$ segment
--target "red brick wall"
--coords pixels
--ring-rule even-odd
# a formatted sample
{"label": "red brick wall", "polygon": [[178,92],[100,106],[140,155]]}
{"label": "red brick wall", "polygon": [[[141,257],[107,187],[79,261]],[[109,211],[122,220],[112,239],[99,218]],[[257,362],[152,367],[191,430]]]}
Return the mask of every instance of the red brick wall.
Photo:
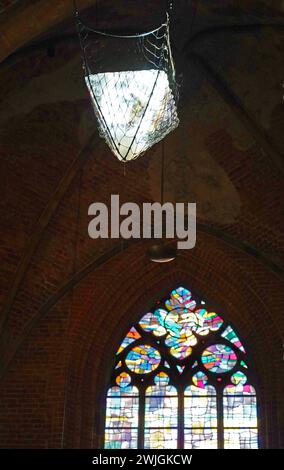
{"label": "red brick wall", "polygon": [[[104,398],[116,350],[127,329],[157,300],[178,284],[184,283],[204,296],[236,327],[250,355],[256,374],[260,404],[260,429],[263,447],[284,447],[283,339],[284,335],[282,264],[283,260],[283,230],[282,223],[283,177],[268,155],[261,150],[253,137],[246,137],[245,150],[238,148],[230,128],[225,124],[205,127],[202,152],[206,152],[222,170],[235,189],[240,200],[240,212],[234,223],[215,223],[210,219],[198,218],[197,246],[191,251],[180,251],[176,262],[161,266],[150,263],[144,254],[150,243],[138,242],[112,256],[112,249],[121,245],[115,240],[91,240],[87,234],[89,204],[95,201],[108,202],[111,194],[119,194],[122,201],[140,202],[153,200],[152,178],[155,160],[161,157],[161,146],[157,146],[140,159],[126,166],[126,176],[123,175],[123,167],[110,153],[103,142],[98,140],[82,170],[78,172],[49,221],[32,254],[0,334],[0,447],[97,447],[101,444]],[[71,78],[75,83],[64,82],[62,100],[42,102],[27,112],[21,109],[0,126],[0,154],[3,195],[0,199],[1,229],[1,305],[6,306],[20,261],[25,256],[41,215],[49,201],[54,201],[56,189],[86,140],[87,130],[83,120],[93,119],[86,91],[82,84],[80,61],[78,56],[78,69]],[[0,86],[2,99],[16,95],[20,82],[23,88],[36,78],[57,72],[76,56],[74,46],[57,46],[54,62],[41,50],[11,67],[7,65],[1,69]],[[268,134],[275,143],[282,143],[282,116],[277,104]],[[203,77],[196,76],[199,85],[216,103],[216,121],[220,112],[224,110]],[[165,146],[177,155],[167,154],[169,160],[179,156],[180,149],[169,136]],[[185,135],[189,134],[187,159],[193,158],[191,143],[196,137],[189,133],[190,123],[186,121]],[[188,116],[194,111],[195,120],[199,110],[192,109],[188,98]],[[265,78],[256,70],[256,80],[265,82]],[[160,166],[156,165],[156,180],[159,185]],[[239,124],[236,119],[234,131],[239,135]],[[179,181],[179,169],[172,177]],[[70,96],[63,93],[70,86]]]}
{"label": "red brick wall", "polygon": [[174,263],[163,266],[152,264],[145,259],[145,246],[139,244],[130,248],[96,270],[81,281],[76,288],[41,318],[36,319],[33,327],[21,344],[1,383],[1,445],[8,447],[98,447],[101,441],[104,396],[111,371],[115,352],[125,332],[156,300],[180,283],[185,283],[199,292],[236,326],[247,349],[256,374],[261,408],[260,426],[263,445],[273,447],[280,446],[280,435],[283,424],[283,374],[282,346],[279,330],[282,319],[281,308],[281,296],[277,297],[274,293],[282,288],[278,278],[264,269],[257,261],[200,232],[197,247],[194,251],[180,254]]}

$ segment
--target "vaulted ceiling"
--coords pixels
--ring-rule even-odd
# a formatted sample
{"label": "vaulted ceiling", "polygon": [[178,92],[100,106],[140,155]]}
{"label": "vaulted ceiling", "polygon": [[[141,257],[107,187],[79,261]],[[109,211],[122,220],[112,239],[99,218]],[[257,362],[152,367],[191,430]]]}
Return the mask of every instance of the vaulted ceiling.
{"label": "vaulted ceiling", "polygon": [[[122,246],[118,240],[91,240],[88,236],[88,205],[95,201],[108,202],[111,194],[120,194],[122,201],[142,202],[159,200],[162,144],[157,145],[141,158],[123,168],[96,133],[96,125],[83,78],[80,50],[74,25],[73,6],[71,0],[0,1],[0,144],[2,185],[1,216],[2,340],[6,368],[37,321],[95,269],[101,270],[96,286],[103,290],[104,282],[110,282],[109,268],[114,278],[124,272],[126,281],[119,284],[123,292],[127,292],[137,273],[132,275],[129,267],[138,262],[146,284],[155,276],[163,278],[162,267],[153,267],[143,257],[150,242],[136,241],[137,248]],[[254,299],[261,299],[262,308],[271,315],[271,321],[282,329],[284,316],[280,314],[283,267],[283,158],[284,138],[283,89],[284,1],[189,1],[182,0],[174,2],[171,25],[171,37],[178,77],[181,84],[180,127],[165,140],[165,200],[197,203],[198,229],[196,250],[179,253],[177,264],[164,270],[192,269],[202,286],[210,282],[210,291],[222,305],[226,303],[220,289],[230,286],[243,295],[247,290],[246,307]],[[166,1],[104,1],[78,0],[79,9],[98,29],[144,31],[162,23]],[[280,338],[276,350],[281,350]]]}

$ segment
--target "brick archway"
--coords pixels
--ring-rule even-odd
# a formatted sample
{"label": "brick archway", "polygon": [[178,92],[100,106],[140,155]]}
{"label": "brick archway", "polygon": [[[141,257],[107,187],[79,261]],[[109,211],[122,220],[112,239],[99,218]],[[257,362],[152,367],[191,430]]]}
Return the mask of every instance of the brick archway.
{"label": "brick archway", "polygon": [[[101,446],[104,415],[104,403],[106,390],[113,365],[114,356],[120,342],[128,329],[155,301],[168,293],[170,289],[180,284],[185,284],[204,296],[226,319],[233,323],[245,344],[256,372],[261,414],[261,444],[265,447],[275,447],[279,445],[280,424],[276,409],[275,403],[279,401],[281,393],[281,378],[278,383],[274,380],[281,368],[281,341],[274,325],[274,338],[270,335],[271,321],[268,313],[269,307],[247,283],[240,287],[241,279],[236,270],[235,262],[230,262],[225,275],[216,269],[212,271],[212,264],[199,252],[200,257],[189,252],[179,260],[165,268],[145,262],[143,247],[133,248],[127,252],[127,261],[123,260],[123,255],[115,261],[116,267],[121,263],[121,276],[114,281],[112,274],[112,262],[109,267],[109,274],[105,274],[105,287],[112,278],[109,298],[103,288],[99,291],[94,287],[99,271],[90,276],[86,285],[79,287],[75,295],[76,320],[72,328],[76,334],[72,348],[73,352],[70,357],[69,384],[66,400],[65,447],[97,447]],[[76,302],[76,297],[84,297],[83,291],[94,292],[88,300],[89,308]],[[126,264],[135,260],[137,264],[136,272],[127,273]],[[243,266],[248,263],[252,260],[243,260]],[[261,311],[263,318],[258,318]],[[219,260],[221,252],[219,247]]]}

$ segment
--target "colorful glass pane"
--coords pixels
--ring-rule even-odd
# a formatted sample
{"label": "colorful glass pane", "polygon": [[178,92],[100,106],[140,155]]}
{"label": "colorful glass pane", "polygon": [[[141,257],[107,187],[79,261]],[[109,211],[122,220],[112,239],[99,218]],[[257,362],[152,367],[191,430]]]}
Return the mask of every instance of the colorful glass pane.
{"label": "colorful glass pane", "polygon": [[199,371],[192,377],[192,381],[195,386],[199,388],[205,388],[208,382],[208,378],[207,377],[203,372]]}
{"label": "colorful glass pane", "polygon": [[167,395],[174,396],[178,395],[175,387],[168,385],[169,383],[169,377],[163,372],[161,372],[155,377],[154,382],[154,386],[151,386],[147,388],[146,393],[149,395],[162,396]]}
{"label": "colorful glass pane", "polygon": [[219,315],[218,315],[214,312],[206,312],[205,317],[205,321],[206,325],[210,330],[211,331],[216,331],[222,326],[223,322],[223,321]]}
{"label": "colorful glass pane", "polygon": [[258,434],[256,429],[224,429],[224,449],[258,449]]}
{"label": "colorful glass pane", "polygon": [[176,338],[169,336],[165,339],[165,344],[170,348],[170,352],[172,356],[176,357],[177,359],[182,360],[189,356],[191,354],[192,350],[191,344],[195,342],[195,337],[183,338]]}
{"label": "colorful glass pane", "polygon": [[184,433],[184,448],[217,448],[217,429],[213,429],[217,427],[217,415],[216,392],[214,387],[207,384],[208,380],[206,375],[199,371],[193,377],[194,386],[190,386],[185,389],[184,398],[184,424],[185,428]]}
{"label": "colorful glass pane", "polygon": [[227,372],[232,369],[235,365],[237,361],[237,357],[233,350],[227,346],[223,344],[217,344],[210,346],[203,351],[201,359],[204,367],[212,372],[217,373],[223,373]]}
{"label": "colorful glass pane", "polygon": [[164,324],[168,331],[169,335],[175,337],[180,338],[180,336],[193,336],[193,332],[202,324],[200,319],[196,316],[194,312],[182,309],[178,311],[172,311],[166,316]]}
{"label": "colorful glass pane", "polygon": [[184,434],[184,449],[217,449],[218,445],[217,440],[217,429],[210,429],[205,428],[201,429],[196,428],[192,429],[186,429],[185,427]]}
{"label": "colorful glass pane", "polygon": [[161,356],[158,350],[148,345],[140,345],[133,348],[127,355],[125,363],[129,369],[137,374],[144,374],[149,373],[156,369],[159,365],[161,360]]}
{"label": "colorful glass pane", "polygon": [[144,449],[177,449],[177,429],[170,428],[164,429],[145,429],[145,434]]}
{"label": "colorful glass pane", "polygon": [[138,390],[137,388],[132,386],[128,386],[124,388],[121,388],[117,386],[113,386],[115,387],[111,387],[108,391],[108,397],[134,397],[138,395]]}
{"label": "colorful glass pane", "polygon": [[149,393],[153,393],[147,391],[145,401],[145,428],[157,428],[159,427],[164,428],[177,427],[177,418],[178,400],[177,396],[170,396],[166,395],[160,396],[156,395],[152,396],[149,396]]}
{"label": "colorful glass pane", "polygon": [[228,395],[223,397],[224,421],[224,427],[232,428],[233,427],[256,427],[257,425],[256,396],[240,395],[242,396],[234,395]]}
{"label": "colorful glass pane", "polygon": [[154,381],[155,385],[147,388],[145,396],[145,448],[176,448],[177,443],[176,440],[177,435],[176,432],[178,417],[178,399],[176,387],[169,386],[169,377],[163,371],[155,377]]}
{"label": "colorful glass pane", "polygon": [[196,306],[196,302],[192,299],[192,295],[190,291],[182,287],[178,287],[178,288],[172,291],[170,297],[170,299],[165,302],[165,304],[168,310],[172,310],[178,308],[194,309]]}
{"label": "colorful glass pane", "polygon": [[118,348],[117,354],[120,354],[125,348],[138,339],[142,338],[141,337],[141,336],[133,326],[129,331],[128,333],[121,344],[119,350]]}
{"label": "colorful glass pane", "polygon": [[165,327],[170,335],[174,337],[179,337],[181,329],[182,329],[182,325],[178,323],[179,317],[178,312],[173,311],[168,314],[165,319],[164,324]]}
{"label": "colorful glass pane", "polygon": [[224,331],[221,336],[229,341],[237,347],[243,352],[245,353],[245,350],[241,342],[238,337],[234,331],[231,327],[232,326],[228,326]]}
{"label": "colorful glass pane", "polygon": [[[124,395],[118,396],[108,395],[107,401],[106,418],[106,428],[125,428],[138,427],[138,406],[139,402],[138,395],[138,390],[133,388],[129,387],[129,391],[133,394],[128,396]],[[121,389],[117,387],[120,393]],[[135,389],[135,395],[132,393]]]}
{"label": "colorful glass pane", "polygon": [[131,377],[126,372],[122,372],[121,374],[116,377],[116,381],[117,385],[123,388],[128,386],[131,382]]}
{"label": "colorful glass pane", "polygon": [[137,449],[138,441],[138,429],[105,429],[105,443],[104,447],[107,449]]}
{"label": "colorful glass pane", "polygon": [[212,312],[207,312],[207,310],[203,309],[197,309],[199,310],[195,310],[195,314],[198,320],[197,322],[197,326],[192,329],[199,335],[203,336],[208,335],[210,331],[216,331],[220,328],[223,323],[223,321],[216,313]]}
{"label": "colorful glass pane", "polygon": [[163,388],[169,384],[169,377],[165,372],[161,372],[155,376],[154,381],[156,387],[158,387]]}
{"label": "colorful glass pane", "polygon": [[217,427],[217,417],[216,396],[197,396],[184,396],[184,424],[186,428],[194,428]]}
{"label": "colorful glass pane", "polygon": [[243,372],[239,371],[238,371],[234,373],[231,378],[231,382],[235,385],[239,385],[239,384],[243,385],[247,382],[247,378],[245,374]]}
{"label": "colorful glass pane", "polygon": [[244,384],[244,385],[240,383],[237,386],[233,385],[228,385],[224,390],[223,394],[226,395],[255,395],[256,393],[254,387],[248,384]]}
{"label": "colorful glass pane", "polygon": [[164,327],[164,321],[167,314],[166,310],[160,309],[156,309],[153,314],[150,312],[143,316],[139,323],[139,324],[145,331],[153,333],[156,336],[162,336],[166,334],[166,330]]}
{"label": "colorful glass pane", "polygon": [[187,396],[203,396],[210,395],[215,396],[216,394],[215,388],[213,386],[209,385],[204,385],[203,387],[191,386],[186,387],[185,390],[184,395]]}
{"label": "colorful glass pane", "polygon": [[106,415],[105,446],[105,448],[121,449],[132,448],[137,448],[138,429],[138,412],[139,402],[138,389],[135,387],[127,386],[123,388],[117,387],[113,387],[109,389],[107,398]]}

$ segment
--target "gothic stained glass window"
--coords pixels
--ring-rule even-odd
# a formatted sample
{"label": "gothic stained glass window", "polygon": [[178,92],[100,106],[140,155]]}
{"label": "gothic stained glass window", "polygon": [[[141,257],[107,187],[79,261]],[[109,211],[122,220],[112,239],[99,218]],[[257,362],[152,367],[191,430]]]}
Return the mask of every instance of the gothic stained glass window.
{"label": "gothic stained glass window", "polygon": [[212,448],[258,448],[257,399],[249,360],[244,346],[232,327],[216,313],[207,308],[204,301],[193,297],[190,291],[183,287],[178,287],[170,293],[166,299],[157,302],[151,311],[145,313],[137,324],[131,327],[118,349],[106,402],[105,436],[104,443],[105,448],[185,449]]}

